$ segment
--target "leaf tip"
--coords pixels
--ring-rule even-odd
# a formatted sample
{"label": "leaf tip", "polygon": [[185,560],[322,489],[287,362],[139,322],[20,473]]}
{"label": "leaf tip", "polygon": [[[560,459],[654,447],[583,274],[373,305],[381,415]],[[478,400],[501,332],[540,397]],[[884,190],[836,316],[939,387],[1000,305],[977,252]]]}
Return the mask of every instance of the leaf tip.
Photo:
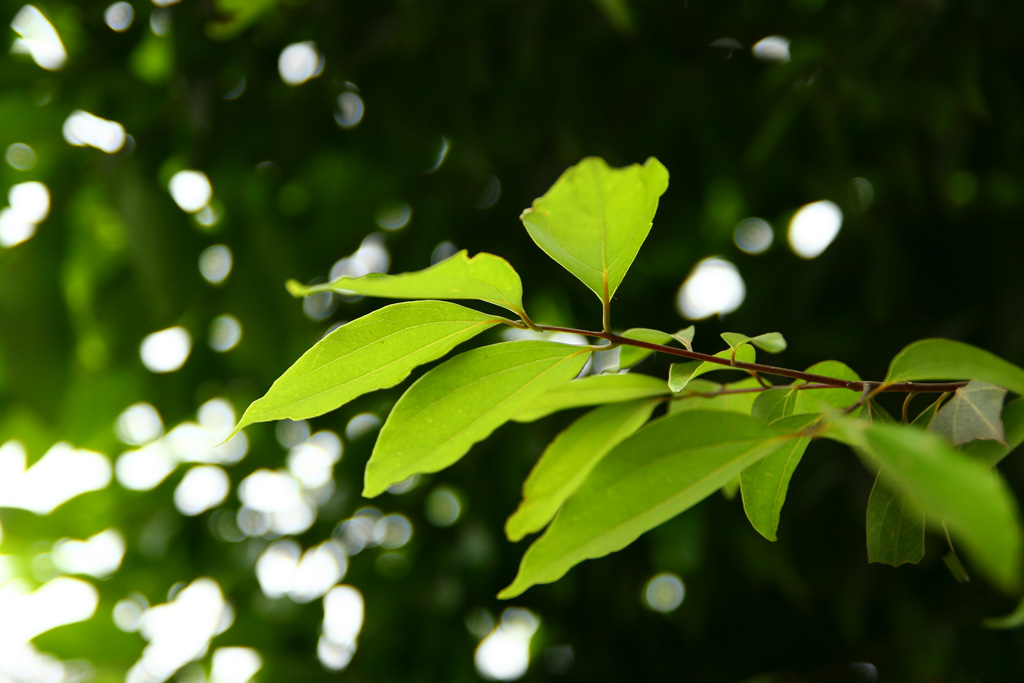
{"label": "leaf tip", "polygon": [[295,279],[289,279],[285,285],[288,292],[295,298],[301,298],[305,297],[308,291],[307,287],[303,285]]}

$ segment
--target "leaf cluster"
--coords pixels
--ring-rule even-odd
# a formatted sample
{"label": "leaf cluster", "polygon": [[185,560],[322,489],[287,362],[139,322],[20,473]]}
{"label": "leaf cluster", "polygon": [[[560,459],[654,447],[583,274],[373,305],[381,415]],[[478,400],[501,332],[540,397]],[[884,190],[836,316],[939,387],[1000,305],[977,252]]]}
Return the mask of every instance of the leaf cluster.
{"label": "leaf cluster", "polygon": [[[1024,371],[986,351],[952,340],[930,339],[907,345],[893,360],[883,381],[865,381],[840,361],[825,361],[800,371],[757,363],[757,350],[778,354],[787,348],[782,334],[721,334],[726,348],[708,354],[693,350],[694,327],[671,333],[639,327],[616,334],[611,323],[611,300],[650,231],[659,200],[668,187],[668,172],[655,158],[620,170],[591,157],[568,170],[520,217],[535,244],[592,290],[602,304],[600,330],[572,330],[535,323],[524,310],[520,278],[506,261],[494,255],[461,252],[425,270],[397,275],[375,274],[308,287],[290,281],[289,290],[298,297],[328,291],[415,301],[391,304],[336,329],[314,345],[247,410],[235,431],[258,421],[319,416],[371,391],[397,385],[416,367],[445,356],[458,345],[498,325],[532,332],[537,339],[496,343],[462,352],[423,373],[401,396],[384,425],[366,468],[364,495],[372,498],[413,475],[436,472],[453,464],[507,421],[529,422],[569,408],[591,407],[548,444],[523,486],[523,501],[507,521],[506,534],[512,542],[543,530],[524,555],[518,574],[499,597],[512,598],[533,586],[556,581],[578,563],[614,552],[720,490],[739,491],[746,516],[757,533],[774,542],[792,475],[814,440],[829,439],[848,446],[877,477],[866,510],[867,559],[896,566],[921,561],[928,527],[941,532],[949,542],[948,565],[961,566],[954,547],[962,548],[970,566],[1007,593],[1018,592],[1024,567],[1024,542],[1017,503],[995,465],[1024,440],[1024,398],[1004,404],[1007,393],[1024,394]],[[634,367],[654,351],[678,358],[665,379],[640,373]],[[595,351],[620,348],[618,367],[603,374],[588,374],[588,360]],[[878,405],[877,396],[902,391],[908,396],[899,422]],[[515,321],[442,300],[487,302],[515,313]],[[567,330],[591,337],[594,345],[572,346],[546,337]],[[922,392],[934,399],[912,419],[909,399]],[[721,384],[702,377],[713,372],[742,376]],[[769,375],[793,380],[782,385],[768,381]]]}

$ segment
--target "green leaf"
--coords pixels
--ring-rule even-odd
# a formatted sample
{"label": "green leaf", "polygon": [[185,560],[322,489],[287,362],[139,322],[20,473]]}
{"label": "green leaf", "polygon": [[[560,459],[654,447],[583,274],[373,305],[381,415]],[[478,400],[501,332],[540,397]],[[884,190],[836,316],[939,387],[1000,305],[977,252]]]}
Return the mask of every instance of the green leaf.
{"label": "green leaf", "polygon": [[658,160],[652,157],[641,166],[636,164],[620,169],[612,169],[603,159],[591,157],[566,170],[546,194],[534,201],[532,206],[524,211],[521,218],[532,239],[552,258],[588,286],[607,307],[650,230],[660,197],[668,188],[668,172]]}
{"label": "green leaf", "polygon": [[862,444],[879,460],[884,484],[934,519],[944,521],[977,567],[1002,589],[1013,592],[1020,584],[1022,565],[1022,541],[1017,506],[1007,486],[997,472],[961,454],[939,437],[915,427],[877,423],[864,426]]}
{"label": "green leaf", "polygon": [[945,395],[941,395],[923,410],[912,420],[910,424],[927,429],[944,400]]}
{"label": "green leaf", "polygon": [[976,380],[997,385],[1019,394],[1024,394],[1024,370],[986,351],[964,343],[943,339],[929,339],[912,343],[901,351],[892,361],[885,382],[894,382],[925,380]]}
{"label": "green leaf", "polygon": [[235,433],[251,423],[288,418],[303,419],[320,415],[337,408],[365,393],[396,385],[408,376],[413,368],[441,357],[460,343],[504,320],[447,302],[423,301],[390,305],[340,327],[319,341],[296,361],[270,388],[264,396],[251,404],[236,427]]}
{"label": "green leaf", "polygon": [[[801,413],[808,412],[823,413],[845,408],[855,403],[860,396],[860,392],[848,389],[837,388],[833,389],[815,389],[798,391],[795,413]],[[806,372],[848,381],[862,381],[858,374],[842,362],[836,361],[822,361],[807,368]],[[806,384],[801,381],[794,384]]]}
{"label": "green leaf", "polygon": [[484,439],[543,392],[576,376],[584,366],[591,352],[590,348],[543,341],[514,341],[473,349],[452,358],[429,371],[413,384],[399,400],[382,428],[366,468],[363,496],[372,497],[415,474],[439,471],[457,461],[476,443]]}
{"label": "green leaf", "polygon": [[622,374],[596,375],[574,380],[554,387],[527,405],[523,407],[511,418],[518,422],[530,422],[556,412],[573,408],[656,397],[670,394],[663,380],[646,375],[626,373]]}
{"label": "green leaf", "polygon": [[923,513],[908,502],[905,497],[891,492],[883,482],[883,477],[881,472],[876,479],[869,498],[866,515],[867,550],[869,562],[886,564],[895,567],[905,563],[916,564],[923,558],[925,541],[925,518]]}
{"label": "green leaf", "polygon": [[752,404],[751,415],[766,422],[771,422],[793,414],[799,393],[793,385],[769,389],[759,394]]}
{"label": "green leaf", "polygon": [[[669,373],[669,387],[674,392],[681,392],[691,380],[714,370],[731,369],[727,366],[706,361],[691,361],[671,365]],[[728,349],[715,354],[716,357],[731,360],[735,352],[735,361],[752,363],[756,361],[756,353],[754,349],[746,344],[734,349]]]}
{"label": "green leaf", "polygon": [[582,561],[603,556],[625,547],[642,534],[691,507],[722,487],[744,469],[783,445],[788,438],[784,433],[756,419],[735,413],[710,411],[690,411],[666,416],[653,421],[615,447],[594,469],[577,491],[566,502],[544,534],[527,550],[514,582],[499,594],[499,598],[514,598],[533,585],[557,581],[571,568]]}
{"label": "green leaf", "polygon": [[993,467],[1024,442],[1024,398],[1019,398],[1004,406],[1001,418],[1005,431],[1005,444],[997,441],[975,441],[962,445],[960,451],[972,458]]}
{"label": "green leaf", "polygon": [[524,484],[522,502],[506,524],[506,535],[512,541],[518,541],[526,535],[540,530],[548,523],[567,498],[576,490],[602,458],[616,445],[639,429],[649,418],[659,401],[648,400],[613,404],[600,407],[586,414],[557,436],[544,452]]}
{"label": "green leaf", "polygon": [[[744,510],[753,527],[763,536],[770,541],[776,541],[781,510],[785,500],[790,480],[810,441],[810,437],[804,436],[788,440],[779,448],[764,458],[740,472],[740,483]],[[799,429],[809,424],[808,416],[801,415],[776,425],[780,428]]]}
{"label": "green leaf", "polygon": [[694,325],[691,325],[679,331],[672,335],[678,341],[688,350],[692,351],[692,343],[695,333],[695,329]]}
{"label": "green leaf", "polygon": [[771,353],[779,353],[787,348],[787,344],[781,333],[775,332],[762,334],[752,338],[740,333],[725,332],[720,335],[732,349],[747,343],[752,344],[765,351]]}
{"label": "green leaf", "polygon": [[503,307],[519,315],[523,313],[521,278],[506,260],[488,253],[480,253],[472,257],[464,250],[424,270],[393,275],[375,273],[356,278],[342,277],[328,283],[307,287],[291,279],[286,285],[292,296],[301,297],[323,292],[337,292],[398,299],[468,299],[484,301]]}
{"label": "green leaf", "polygon": [[987,628],[1002,630],[1019,628],[1024,625],[1024,599],[1022,599],[1011,613],[1001,617],[996,617],[984,619],[981,624]]}
{"label": "green leaf", "polygon": [[971,381],[966,385],[957,389],[953,397],[939,409],[928,426],[928,430],[941,436],[954,445],[981,439],[1006,442],[1004,428],[1000,418],[1006,393],[1005,389],[985,382]]}
{"label": "green leaf", "polygon": [[706,380],[698,379],[691,381],[683,392],[669,402],[668,413],[673,413],[691,410],[717,410],[737,412],[750,416],[753,403],[760,394],[760,391],[739,393],[723,394],[712,397],[694,396],[691,392],[710,393],[721,391],[751,389],[760,389],[761,385],[756,379],[749,377],[742,380],[724,385],[719,384]]}
{"label": "green leaf", "polygon": [[[632,328],[622,333],[621,336],[630,339],[664,345],[676,338],[673,335],[656,330],[644,328]],[[622,345],[619,352],[619,369],[625,369],[631,367],[654,352],[648,349],[632,346]]]}

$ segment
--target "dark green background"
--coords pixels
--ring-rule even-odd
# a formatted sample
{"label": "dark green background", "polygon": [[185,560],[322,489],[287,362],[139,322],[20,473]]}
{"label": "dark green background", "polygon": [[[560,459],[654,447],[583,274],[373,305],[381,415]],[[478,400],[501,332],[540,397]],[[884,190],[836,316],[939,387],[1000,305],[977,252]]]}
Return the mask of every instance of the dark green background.
{"label": "dark green background", "polygon": [[[657,156],[672,175],[652,230],[613,304],[613,324],[674,330],[686,324],[673,307],[677,289],[696,261],[717,254],[736,262],[748,286],[744,305],[724,320],[698,322],[696,349],[718,351],[717,332],[781,330],[791,345],[777,362],[797,369],[833,357],[875,380],[905,343],[933,335],[963,340],[1024,365],[1024,278],[1020,277],[1024,172],[1023,4],[1003,1],[906,0],[902,2],[653,0],[268,2],[245,24],[218,15],[219,2],[187,0],[170,8],[173,29],[162,39],[149,33],[150,3],[135,0],[136,23],[123,35],[106,28],[100,3],[52,1],[39,5],[59,30],[71,56],[63,71],[48,73],[20,55],[0,59],[0,147],[28,142],[40,159],[28,173],[0,166],[0,187],[34,179],[45,181],[53,198],[51,214],[31,241],[0,253],[0,441],[21,438],[34,458],[59,439],[117,456],[113,420],[130,403],[149,400],[173,426],[212,396],[227,395],[241,411],[333,323],[372,311],[380,301],[344,302],[331,319],[313,323],[282,286],[289,276],[308,282],[360,246],[381,206],[400,198],[413,208],[409,226],[385,236],[394,272],[423,268],[440,241],[505,256],[523,276],[527,308],[539,323],[600,327],[598,300],[532,244],[516,217],[568,167],[591,154],[620,166]],[[944,541],[932,535],[922,565],[898,570],[866,563],[863,524],[872,477],[848,451],[816,442],[794,477],[776,545],[752,531],[739,503],[716,496],[616,555],[578,567],[558,584],[533,589],[513,604],[528,607],[543,619],[527,680],[870,680],[849,664],[870,661],[883,681],[1011,681],[1024,671],[1022,634],[984,630],[978,620],[1010,610],[1015,602],[978,581],[958,586],[941,563]],[[367,614],[356,657],[341,678],[354,681],[476,681],[465,617],[474,608],[504,609],[494,596],[511,578],[525,545],[505,542],[501,529],[533,460],[571,415],[508,426],[457,465],[402,496],[386,495],[374,505],[408,515],[416,528],[403,577],[380,575],[369,551],[353,558],[345,580],[365,593]],[[329,679],[314,657],[321,608],[262,598],[252,568],[265,540],[230,544],[211,534],[208,519],[180,517],[170,499],[184,469],[143,495],[113,486],[72,501],[47,518],[3,509],[4,551],[29,558],[63,534],[83,538],[113,524],[125,532],[129,548],[121,571],[98,584],[103,598],[95,619],[45,634],[36,643],[63,658],[90,658],[103,680],[119,680],[144,646],[140,637],[114,629],[111,605],[132,590],[161,603],[173,583],[212,575],[239,612],[234,627],[213,642],[259,648],[265,681]],[[818,259],[802,261],[784,243],[787,220],[800,205],[823,198],[838,202],[846,217],[837,241]],[[338,492],[301,543],[312,547],[363,503],[357,493],[373,437],[350,442],[336,471]],[[135,140],[134,151],[111,155],[65,143],[60,125],[75,108],[121,122]],[[181,167],[206,171],[225,219],[210,232],[199,227],[169,198],[166,180]],[[138,360],[142,337],[174,324],[191,330],[196,348],[181,371],[154,376]],[[276,60],[286,44],[313,39],[327,59],[321,76],[297,88],[281,83]],[[640,597],[645,582],[659,570],[679,573],[688,587],[683,606],[667,616],[647,611]],[[438,482],[460,488],[468,510],[456,527],[438,530],[423,519],[424,498]],[[779,65],[709,47],[715,39],[732,36],[746,48],[772,33],[792,39],[792,61]],[[284,466],[272,425],[249,428],[252,450],[229,474],[235,484],[256,468]],[[748,215],[766,218],[776,229],[775,245],[763,256],[744,255],[731,242],[734,225]],[[216,242],[231,246],[236,266],[224,286],[209,286],[195,267],[199,251]],[[221,356],[204,345],[209,321],[223,312],[238,316],[245,330],[240,346]],[[370,395],[313,422],[340,432],[355,413],[387,410],[398,390]],[[358,128],[341,130],[331,114],[346,81],[357,84],[367,112]],[[544,648],[564,643],[576,651],[573,667],[559,676],[545,670]],[[172,531],[165,552],[146,554],[138,540],[157,520]],[[850,183],[857,176],[871,181],[875,202],[861,211]],[[493,174],[501,181],[501,198],[489,209],[474,208]],[[1002,466],[1017,494],[1024,493],[1024,470],[1014,457]],[[443,166],[429,174],[443,134],[452,146]],[[222,98],[244,73],[247,89],[236,101]],[[77,277],[84,303],[69,305],[68,282]],[[165,56],[140,67],[144,46]],[[648,361],[642,371],[663,374],[668,364]],[[13,17],[21,3],[4,2],[2,17]]]}

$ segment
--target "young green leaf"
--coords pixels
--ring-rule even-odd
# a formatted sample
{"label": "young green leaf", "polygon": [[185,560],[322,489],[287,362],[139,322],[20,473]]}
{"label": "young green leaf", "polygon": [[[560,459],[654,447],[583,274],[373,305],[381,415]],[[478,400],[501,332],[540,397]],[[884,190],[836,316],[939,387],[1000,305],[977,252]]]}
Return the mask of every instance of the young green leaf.
{"label": "young green leaf", "polygon": [[681,330],[672,335],[672,336],[682,344],[687,350],[692,351],[692,344],[695,334],[695,325],[691,325]]}
{"label": "young green leaf", "polygon": [[725,332],[720,335],[732,349],[744,344],[749,343],[769,353],[778,353],[787,349],[787,344],[781,333],[775,332],[762,334],[752,338],[740,333]]}
{"label": "young green leaf", "polygon": [[910,424],[927,429],[933,419],[944,401],[946,396],[945,394],[940,394],[930,405],[923,410],[912,420]]}
{"label": "young green leaf", "polygon": [[970,442],[961,446],[961,451],[970,457],[991,467],[995,466],[1010,453],[1024,443],[1024,398],[1019,398],[1005,405],[1001,417],[1005,430],[1005,443],[988,440]]}
{"label": "young green leaf", "polygon": [[885,381],[892,382],[923,380],[976,380],[997,385],[1019,394],[1024,394],[1024,370],[986,351],[964,343],[943,339],[928,339],[912,343],[901,351],[892,361]]}
{"label": "young green leaf", "polygon": [[893,491],[907,497],[911,503],[933,518],[944,521],[977,566],[999,587],[1008,591],[1016,590],[1021,580],[1023,546],[1017,506],[1010,491],[998,473],[958,452],[938,436],[914,427],[876,423],[863,427],[862,445],[880,461],[884,484]]}
{"label": "young green leaf", "polygon": [[[669,377],[669,388],[674,392],[679,392],[686,388],[687,384],[692,380],[714,370],[730,369],[726,366],[706,361],[691,361],[683,363],[677,363],[670,366]],[[735,351],[735,361],[752,363],[756,362],[756,352],[750,345],[742,345],[734,350],[728,349],[715,354],[716,357],[731,360]]]}
{"label": "young green leaf", "polygon": [[583,482],[597,463],[616,445],[639,429],[649,418],[658,401],[648,400],[605,405],[586,414],[557,436],[544,452],[524,484],[522,502],[506,524],[506,534],[510,541],[518,541],[526,535],[540,530],[549,522],[563,503]]}
{"label": "young green leaf", "polygon": [[390,486],[418,473],[436,472],[456,462],[476,443],[482,440],[545,391],[576,376],[584,366],[591,352],[590,348],[543,341],[514,341],[473,349],[452,358],[429,371],[413,384],[399,400],[382,428],[366,468],[363,496],[374,497]]}
{"label": "young green leaf", "polygon": [[719,489],[747,467],[782,446],[790,438],[785,433],[751,417],[729,412],[689,411],[663,417],[650,423],[615,447],[594,469],[577,491],[567,500],[547,530],[526,552],[514,582],[499,594],[499,598],[514,598],[533,585],[557,581],[571,568],[585,560],[603,556],[627,546],[643,533],[688,509]]}
{"label": "young green leaf", "polygon": [[[632,328],[622,333],[622,337],[651,343],[664,345],[675,339],[673,335],[656,330],[644,328]],[[634,346],[622,345],[619,351],[619,369],[625,369],[631,367],[654,352],[648,349]]]}
{"label": "young green leaf", "polygon": [[905,563],[916,564],[923,558],[925,541],[925,516],[902,496],[891,492],[883,482],[883,476],[879,474],[872,489],[867,506],[866,519],[867,553],[869,562],[886,564],[895,567]]}
{"label": "young green leaf", "polygon": [[978,381],[971,381],[966,385],[957,389],[953,397],[939,409],[928,426],[928,431],[938,434],[954,445],[976,440],[993,440],[1006,443],[1004,427],[1000,418],[1003,408],[1003,402],[1007,392],[1001,387]]}
{"label": "young green leaf", "polygon": [[[790,480],[810,441],[809,436],[790,439],[772,453],[742,471],[739,476],[744,510],[753,527],[769,541],[776,541],[781,510],[785,500]],[[781,429],[796,430],[807,426],[812,420],[809,416],[801,415],[784,419],[775,425]]]}
{"label": "young green leaf", "polygon": [[287,418],[302,419],[317,416],[339,407],[363,394],[398,384],[417,366],[439,358],[460,343],[501,322],[501,318],[481,313],[456,304],[438,301],[424,301],[393,304],[343,325],[319,341],[296,361],[270,388],[265,395],[250,405],[235,428],[236,432],[253,423]]}
{"label": "young green leaf", "polygon": [[293,280],[287,283],[288,290],[293,296],[302,297],[321,292],[338,292],[397,299],[475,299],[498,305],[519,315],[523,313],[521,278],[506,260],[488,253],[481,253],[469,258],[467,250],[463,250],[424,270],[393,275],[374,273],[356,278],[342,277],[329,283],[307,287]]}
{"label": "young green leaf", "polygon": [[554,387],[538,397],[528,405],[523,406],[511,418],[518,422],[530,422],[560,411],[574,408],[663,396],[670,393],[666,388],[664,380],[646,375],[627,373],[623,374],[595,375],[574,380]]}
{"label": "young green leaf", "polygon": [[548,191],[523,212],[521,218],[532,239],[552,258],[588,286],[607,307],[650,230],[660,197],[668,188],[668,172],[658,160],[652,157],[641,166],[637,164],[614,170],[602,159],[591,157],[566,170]]}
{"label": "young green leaf", "polygon": [[749,377],[742,380],[724,385],[718,384],[707,380],[697,379],[690,382],[684,391],[669,401],[668,413],[672,413],[693,410],[717,410],[737,412],[750,416],[753,403],[760,394],[759,390],[740,393],[725,393],[711,397],[692,395],[692,392],[703,393],[712,393],[720,391],[759,389],[761,386],[756,379]]}
{"label": "young green leaf", "polygon": [[795,409],[799,392],[793,385],[771,388],[760,393],[752,404],[751,415],[766,422],[771,422],[793,414]]}

